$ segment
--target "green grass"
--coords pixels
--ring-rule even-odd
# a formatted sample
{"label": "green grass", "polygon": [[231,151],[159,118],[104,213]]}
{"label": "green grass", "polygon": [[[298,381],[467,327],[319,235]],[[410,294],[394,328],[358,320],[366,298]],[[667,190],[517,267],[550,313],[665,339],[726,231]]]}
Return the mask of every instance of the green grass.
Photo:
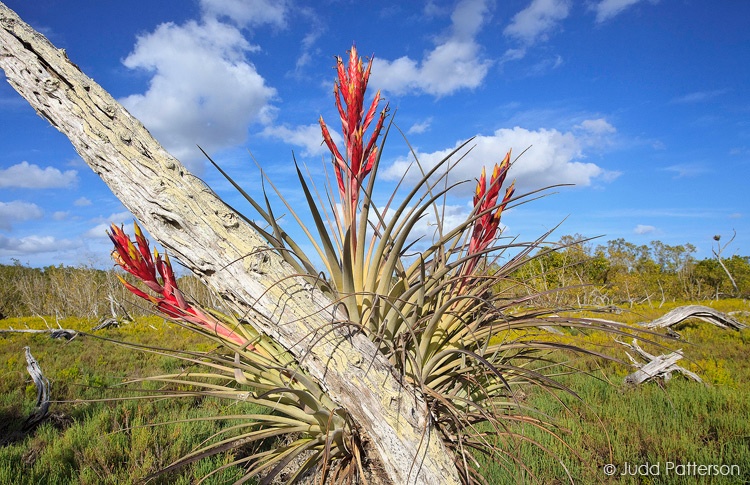
{"label": "green grass", "polygon": [[[667,343],[672,348],[683,348],[686,357],[680,364],[698,373],[711,385],[705,386],[677,376],[667,383],[650,382],[635,388],[622,386],[622,378],[632,370],[616,363],[590,357],[570,359],[589,374],[561,375],[562,382],[581,397],[532,391],[525,400],[560,427],[554,431],[565,440],[529,427],[523,432],[551,452],[545,453],[537,446],[520,441],[507,445],[525,467],[503,467],[501,462],[483,463],[484,474],[491,483],[566,483],[564,464],[576,483],[680,484],[707,483],[750,483],[750,359],[747,355],[750,332],[723,330],[706,323],[686,322],[679,329],[684,341]],[[179,360],[136,351],[86,336],[68,341],[50,339],[47,335],[3,334],[0,338],[0,436],[9,442],[0,447],[0,484],[77,483],[135,483],[189,451],[228,423],[204,422],[149,426],[154,423],[236,412],[241,404],[207,398],[172,399],[85,403],[72,401],[123,395],[110,389],[127,378],[172,372],[183,366]],[[98,333],[109,338],[175,348],[210,350],[211,346],[194,334],[154,317]],[[32,412],[37,392],[26,371],[23,347],[28,345],[52,385],[52,395],[55,402],[50,409],[54,417],[23,438],[19,434],[24,419]],[[666,475],[666,462],[741,466],[741,476],[706,477]],[[191,464],[184,469],[159,478],[155,483],[190,483],[229,460],[226,456]],[[661,464],[661,476],[606,477],[601,468],[606,464],[625,465]],[[615,317],[629,323],[653,319],[674,307],[659,308],[642,307]],[[45,328],[43,320],[32,318],[0,321],[1,328]],[[624,357],[619,346],[596,335],[577,337]],[[721,311],[748,310],[747,301],[718,302],[715,307]],[[72,319],[60,321],[61,327],[88,330],[96,323]],[[206,483],[230,483],[241,474],[231,468]],[[665,353],[664,349],[646,346],[653,353]]]}
{"label": "green grass", "polygon": [[[532,429],[526,433],[562,457],[576,483],[650,483],[644,477],[607,479],[601,468],[606,464],[615,464],[621,469],[625,462],[634,465],[661,463],[664,468],[667,462],[683,463],[741,465],[743,474],[726,480],[716,479],[704,483],[743,483],[750,479],[750,424],[744,417],[750,415],[750,395],[744,390],[725,387],[698,388],[699,384],[678,378],[661,387],[655,384],[632,388],[623,388],[606,382],[588,380],[579,375],[566,380],[566,384],[579,393],[580,401],[571,396],[563,397],[559,403],[544,396],[532,396],[531,403],[549,416],[555,417],[558,425],[569,430],[563,437],[570,450],[547,435]],[[540,483],[561,483],[560,478],[564,476],[564,468],[550,455],[541,453],[536,446],[520,444],[521,461],[531,470],[526,477],[535,476]],[[512,483],[517,475],[501,470],[491,470],[486,476],[493,476],[493,483]],[[685,480],[677,476],[663,477],[654,483],[698,483],[693,476]],[[573,449],[580,457],[571,456]]]}
{"label": "green grass", "polygon": [[[72,401],[129,395],[106,387],[115,386],[129,377],[144,376],[174,371],[182,365],[179,360],[132,350],[115,344],[87,337],[81,337],[68,341],[51,339],[48,335],[6,334],[0,337],[0,361],[5,363],[0,371],[0,436],[12,442],[0,447],[0,484],[135,483],[187,453],[226,424],[207,421],[154,426],[149,424],[165,422],[236,412],[245,405],[208,398],[158,399],[85,403]],[[211,348],[194,334],[156,318],[146,318],[120,328],[98,332],[108,338],[176,348]],[[54,401],[50,409],[52,417],[28,436],[20,437],[23,421],[32,411],[37,391],[25,370],[24,346],[28,345],[50,382]],[[227,461],[227,456],[198,462],[178,472],[159,477],[155,483],[191,483]],[[3,320],[2,328],[46,328],[39,318]],[[229,469],[206,483],[227,483],[242,476],[237,469]],[[67,318],[59,323],[63,327],[88,331],[94,323]]]}
{"label": "green grass", "polygon": [[[527,471],[509,470],[494,463],[486,463],[485,476],[493,483],[527,482],[549,484],[566,483],[565,467],[576,483],[677,484],[711,483],[719,484],[750,483],[750,391],[750,357],[747,353],[750,331],[723,330],[708,323],[690,320],[678,327],[683,340],[664,342],[670,349],[682,348],[685,356],[678,364],[699,374],[709,385],[705,386],[675,374],[669,382],[649,382],[636,387],[623,385],[623,377],[634,370],[620,364],[592,357],[571,357],[571,361],[587,372],[562,376],[559,380],[579,396],[534,392],[528,396],[528,404],[542,412],[560,428],[554,431],[564,440],[564,444],[553,436],[530,427],[525,430],[526,435],[551,451],[542,453],[538,446],[521,442],[514,444],[521,462],[527,467]],[[682,464],[739,466],[739,474],[720,476],[677,475],[685,468],[667,470],[668,463]],[[632,323],[654,319],[678,304],[659,309],[641,307],[628,314],[620,315],[617,320]],[[609,336],[579,336],[578,343],[588,340],[619,358],[627,359],[619,345],[611,341]],[[648,464],[661,475],[620,476],[626,463],[633,467]],[[748,310],[747,301],[721,302],[717,309],[721,311]],[[617,474],[612,477],[605,476],[602,468],[607,464],[617,465]],[[643,344],[653,354],[667,353],[667,349]],[[739,318],[747,324],[748,318]]]}

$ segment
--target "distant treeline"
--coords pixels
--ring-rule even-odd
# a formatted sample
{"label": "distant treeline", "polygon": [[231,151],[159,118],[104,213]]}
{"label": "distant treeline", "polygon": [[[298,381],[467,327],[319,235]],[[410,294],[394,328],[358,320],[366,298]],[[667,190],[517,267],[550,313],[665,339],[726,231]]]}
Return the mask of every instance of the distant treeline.
{"label": "distant treeline", "polygon": [[[671,246],[658,241],[639,246],[618,238],[597,246],[579,236],[565,236],[556,244],[537,249],[512,276],[524,284],[509,285],[515,293],[541,294],[550,304],[564,306],[603,306],[648,303],[655,305],[674,300],[702,300],[750,296],[750,256],[736,256],[698,260],[694,259],[695,247],[690,244]],[[90,267],[51,266],[43,268],[33,268],[16,263],[12,265],[0,265],[0,318],[27,316],[74,316],[96,320],[111,316],[138,315],[153,312],[150,307],[123,287],[117,276],[128,277],[120,271],[95,269]],[[181,277],[178,284],[184,292],[203,304],[213,306],[218,303],[209,290],[195,277]]]}
{"label": "distant treeline", "polygon": [[[610,240],[605,244],[596,245],[580,236],[563,236],[558,243],[536,251],[527,263],[513,275],[526,283],[525,292],[545,292],[546,298],[563,305],[632,305],[638,303],[657,305],[667,301],[684,300],[704,300],[750,296],[750,256],[734,256],[698,260],[693,256],[696,250],[692,244],[671,246],[655,240],[649,245],[636,245],[623,239]],[[565,287],[566,291],[554,291]]]}
{"label": "distant treeline", "polygon": [[[128,274],[114,269],[103,270],[85,266],[50,266],[42,268],[33,268],[16,263],[12,265],[0,265],[0,319],[11,317],[38,316],[68,317],[72,316],[97,320],[106,317],[117,317],[134,316],[154,313],[147,303],[131,294],[118,279],[118,275],[135,284]],[[178,285],[187,294],[204,303],[211,303],[212,296],[208,289],[194,276],[179,278]]]}

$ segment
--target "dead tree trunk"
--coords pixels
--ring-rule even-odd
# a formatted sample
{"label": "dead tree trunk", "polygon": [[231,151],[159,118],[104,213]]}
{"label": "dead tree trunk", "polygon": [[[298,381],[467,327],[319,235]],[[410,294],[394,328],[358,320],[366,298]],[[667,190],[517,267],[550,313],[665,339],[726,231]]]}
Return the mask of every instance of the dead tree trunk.
{"label": "dead tree trunk", "polygon": [[716,256],[718,262],[728,277],[735,291],[735,295],[739,294],[739,288],[734,278],[729,270],[724,263],[721,256],[722,251],[735,239],[736,235],[736,231],[734,231],[734,234],[730,240],[723,246],[722,246],[720,242],[721,236],[715,234],[714,239],[717,243],[717,249],[712,249],[713,254]]}
{"label": "dead tree trunk", "polygon": [[392,483],[446,484],[459,482],[457,470],[449,453],[430,424],[428,411],[421,395],[413,388],[400,383],[392,367],[365,335],[338,330],[332,325],[337,319],[333,304],[269,250],[261,238],[208,188],[156,142],[146,129],[104,90],[84,74],[59,50],[0,2],[0,65],[11,85],[44,117],[69,138],[77,151],[156,240],[213,288],[239,313],[246,316],[257,328],[278,340],[352,417],[369,440],[372,454],[378,458]]}

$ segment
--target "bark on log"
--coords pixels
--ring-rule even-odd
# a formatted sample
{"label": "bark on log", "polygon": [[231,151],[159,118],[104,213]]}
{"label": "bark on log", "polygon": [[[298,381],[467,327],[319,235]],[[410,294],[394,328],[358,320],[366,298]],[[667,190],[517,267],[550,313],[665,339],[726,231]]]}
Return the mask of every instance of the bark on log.
{"label": "bark on log", "polygon": [[685,305],[677,308],[667,313],[661,317],[650,322],[641,323],[640,325],[648,329],[663,328],[668,328],[684,321],[690,318],[697,318],[723,328],[732,328],[736,330],[747,328],[747,326],[730,316],[706,306],[696,305]]}
{"label": "bark on log", "polygon": [[297,275],[281,259],[269,251],[263,240],[208,188],[156,142],[146,129],[104,90],[84,74],[60,51],[0,2],[0,65],[11,85],[44,117],[70,139],[76,150],[157,241],[212,287],[239,313],[246,316],[257,328],[277,339],[357,422],[392,483],[445,484],[460,482],[452,456],[431,427],[425,402],[419,393],[398,381],[393,369],[368,338],[358,333],[348,333],[332,325],[338,320],[333,304]]}

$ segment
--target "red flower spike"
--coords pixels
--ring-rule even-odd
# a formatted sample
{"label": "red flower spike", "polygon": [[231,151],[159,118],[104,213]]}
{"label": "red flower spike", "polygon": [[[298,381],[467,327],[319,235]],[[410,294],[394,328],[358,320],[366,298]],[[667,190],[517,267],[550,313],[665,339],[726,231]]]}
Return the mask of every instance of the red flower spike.
{"label": "red flower spike", "polygon": [[504,182],[510,167],[510,160],[511,152],[510,150],[500,164],[495,164],[488,189],[486,185],[486,174],[484,166],[480,175],[473,200],[474,208],[474,214],[478,216],[475,221],[468,247],[467,256],[475,256],[466,261],[463,270],[463,275],[470,275],[474,270],[482,253],[488,248],[497,235],[502,212],[512,197],[515,189],[515,181],[506,190],[502,200],[498,205],[499,191]]}
{"label": "red flower spike", "polygon": [[351,227],[357,224],[355,215],[358,203],[360,189],[364,180],[371,170],[378,153],[377,140],[383,126],[388,109],[388,104],[381,112],[369,140],[365,143],[365,133],[376,115],[379,103],[383,99],[378,91],[366,113],[364,107],[364,98],[372,66],[371,58],[365,68],[355,46],[349,52],[348,66],[344,67],[344,61],[337,56],[337,81],[334,86],[335,101],[342,125],[346,159],[332,140],[327,126],[321,116],[319,120],[324,141],[334,158],[334,165],[341,201],[345,204],[346,224]]}
{"label": "red flower spike", "polygon": [[120,227],[119,229],[113,223],[109,236],[115,246],[116,257],[113,251],[113,256],[117,264],[134,276],[144,282],[149,288],[158,293],[164,290],[155,277],[155,268],[148,250],[148,244],[136,223],[136,230],[138,244],[138,249]]}
{"label": "red flower spike", "polygon": [[213,333],[239,346],[247,346],[251,351],[255,349],[252,345],[247,344],[246,340],[212,316],[206,314],[186,301],[177,284],[170,260],[166,254],[163,259],[156,249],[152,258],[147,241],[138,225],[134,223],[136,242],[135,245],[124,231],[113,224],[108,234],[115,247],[112,256],[116,263],[129,273],[138,279],[159,296],[150,295],[129,283],[118,275],[125,287],[135,295],[148,301],[155,305],[160,312],[172,319],[186,321]]}

